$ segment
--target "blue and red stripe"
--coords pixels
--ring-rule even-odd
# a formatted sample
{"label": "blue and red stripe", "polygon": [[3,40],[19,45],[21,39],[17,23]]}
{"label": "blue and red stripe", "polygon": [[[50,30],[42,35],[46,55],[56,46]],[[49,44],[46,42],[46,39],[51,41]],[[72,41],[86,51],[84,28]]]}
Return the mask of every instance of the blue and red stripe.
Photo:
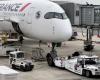
{"label": "blue and red stripe", "polygon": [[28,3],[22,7],[19,11],[21,12],[25,10],[25,8],[29,6],[31,3]]}

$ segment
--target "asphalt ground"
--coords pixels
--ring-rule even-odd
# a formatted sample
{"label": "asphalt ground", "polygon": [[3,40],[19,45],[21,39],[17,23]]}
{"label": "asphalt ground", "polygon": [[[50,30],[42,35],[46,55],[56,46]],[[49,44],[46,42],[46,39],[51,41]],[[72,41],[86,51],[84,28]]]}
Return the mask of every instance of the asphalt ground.
{"label": "asphalt ground", "polygon": [[[87,78],[73,73],[69,71],[60,69],[55,67],[49,67],[46,61],[34,61],[33,59],[33,63],[35,66],[33,70],[28,72],[23,72],[19,70],[17,70],[19,73],[18,80],[100,80],[100,78],[96,77],[91,78]],[[67,41],[63,43],[62,47],[58,48],[56,48],[58,55],[59,56],[63,57],[64,55],[64,57],[70,55],[74,52],[77,51],[81,51],[85,54],[95,54],[99,56],[100,56],[100,44],[94,43],[93,43],[95,46],[93,51],[91,52],[85,52],[83,49],[83,41],[73,40],[75,41]],[[32,55],[32,50],[37,47],[39,47],[38,42],[33,43],[35,42],[31,40],[24,40],[23,44],[21,45],[20,49],[26,52],[25,58],[26,57],[27,59],[31,59]],[[41,48],[45,51],[42,54],[45,59],[46,54],[49,52],[50,52],[51,48],[50,46],[49,48],[47,44],[41,44]],[[9,62],[9,58],[1,57],[0,58],[0,63],[1,67],[3,65],[10,67]]]}

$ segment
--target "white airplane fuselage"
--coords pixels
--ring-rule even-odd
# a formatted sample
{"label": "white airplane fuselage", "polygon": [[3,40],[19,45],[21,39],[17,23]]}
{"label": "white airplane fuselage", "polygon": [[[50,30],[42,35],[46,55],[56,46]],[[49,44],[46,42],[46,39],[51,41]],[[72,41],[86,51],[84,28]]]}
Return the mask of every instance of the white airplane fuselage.
{"label": "white airplane fuselage", "polygon": [[18,32],[18,33],[30,38],[35,39],[33,38],[40,40],[51,42],[61,42],[67,40],[71,37],[72,33],[72,29],[70,21],[65,14],[64,10],[59,6],[57,4],[47,0],[14,0],[10,1],[0,1],[0,31],[5,31]]}

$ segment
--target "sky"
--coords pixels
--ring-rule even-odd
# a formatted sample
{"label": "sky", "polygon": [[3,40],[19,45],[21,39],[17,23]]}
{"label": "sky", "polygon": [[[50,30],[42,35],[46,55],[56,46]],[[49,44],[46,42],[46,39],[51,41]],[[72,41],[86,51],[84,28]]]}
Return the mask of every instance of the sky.
{"label": "sky", "polygon": [[66,1],[75,3],[82,4],[86,4],[87,1],[89,4],[100,5],[100,0],[50,0],[53,1]]}

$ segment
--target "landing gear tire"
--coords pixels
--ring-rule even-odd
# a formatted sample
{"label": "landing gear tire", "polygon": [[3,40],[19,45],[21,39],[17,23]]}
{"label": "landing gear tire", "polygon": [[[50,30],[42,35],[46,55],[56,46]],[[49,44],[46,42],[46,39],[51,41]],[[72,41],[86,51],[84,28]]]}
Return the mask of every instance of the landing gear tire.
{"label": "landing gear tire", "polygon": [[85,74],[86,77],[91,77],[92,75],[91,71],[89,71],[87,70]]}
{"label": "landing gear tire", "polygon": [[14,64],[12,64],[12,69],[15,69],[16,68]]}
{"label": "landing gear tire", "polygon": [[47,58],[47,62],[49,66],[54,67],[55,65],[53,59],[53,58],[49,52],[46,57]]}
{"label": "landing gear tire", "polygon": [[46,57],[48,65],[52,67],[56,66],[55,65],[54,60],[57,56],[57,53],[55,49],[54,49],[57,44],[56,43],[52,43],[52,51],[51,49],[50,53],[48,53]]}

